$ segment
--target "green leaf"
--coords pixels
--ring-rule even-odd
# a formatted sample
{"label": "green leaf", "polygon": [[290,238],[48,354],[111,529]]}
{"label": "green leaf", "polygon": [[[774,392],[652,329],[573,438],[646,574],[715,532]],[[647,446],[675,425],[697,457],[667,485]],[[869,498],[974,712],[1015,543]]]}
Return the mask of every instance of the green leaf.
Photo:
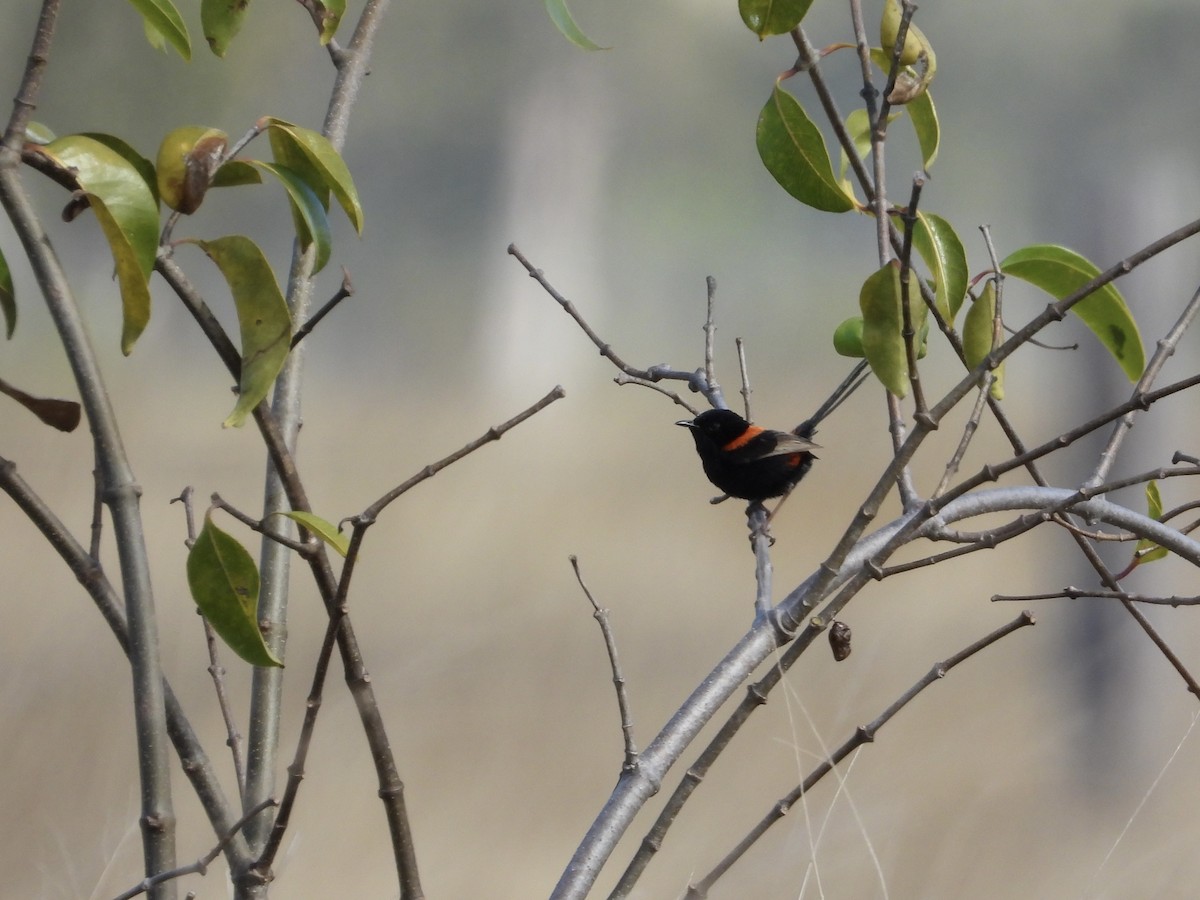
{"label": "green leaf", "polygon": [[203,33],[212,53],[220,58],[224,57],[233,39],[241,29],[249,4],[249,0],[201,0],[201,21]]}
{"label": "green leaf", "polygon": [[37,150],[71,171],[89,201],[112,251],[123,304],[122,352],[128,355],[149,321],[150,311],[149,275],[154,266],[158,237],[158,208],[155,196],[137,168],[119,153],[93,138],[80,134],[57,139]]}
{"label": "green leaf", "polygon": [[158,201],[155,169],[154,164],[121,138],[109,134],[88,132],[81,135],[92,139],[106,146],[122,157],[138,172],[154,194],[156,202]]}
{"label": "green leaf", "polygon": [[[859,299],[863,320],[862,344],[865,356],[875,374],[890,392],[899,397],[906,396],[909,386],[907,355],[903,330],[903,313],[899,262],[893,260],[871,275],[862,286]],[[920,298],[916,274],[909,270],[909,287],[910,319],[918,340],[925,323],[927,310]]]}
{"label": "green leaf", "polygon": [[5,323],[6,338],[11,339],[14,333],[17,320],[17,310],[15,298],[15,293],[10,270],[2,252],[0,252],[0,311],[3,315]]}
{"label": "green leaf", "polygon": [[56,139],[55,133],[48,127],[42,123],[31,121],[26,125],[25,136],[26,141],[36,144],[47,144]]}
{"label": "green leaf", "polygon": [[[1156,561],[1169,555],[1169,551],[1151,540],[1145,539],[1140,539],[1135,550],[1135,559],[1138,564]],[[1163,505],[1157,481],[1153,480],[1148,482],[1145,491],[1147,503],[1147,515],[1156,521],[1160,521],[1163,514]]]}
{"label": "green leaf", "polygon": [[268,129],[274,161],[294,171],[313,189],[327,206],[326,192],[331,190],[358,233],[363,229],[363,212],[351,175],[342,158],[322,134],[273,117],[266,117],[263,122]]}
{"label": "green leaf", "polygon": [[577,25],[567,7],[565,0],[545,0],[546,10],[555,26],[563,36],[580,48],[591,51],[610,49],[599,45],[590,40]]}
{"label": "green leaf", "polygon": [[[1003,337],[997,328],[995,320],[996,308],[996,294],[994,282],[989,278],[980,297],[972,302],[964,321],[962,338],[965,361],[968,367],[975,368],[993,351]],[[993,379],[990,390],[991,396],[998,401],[1004,399],[1004,361],[993,370]]]}
{"label": "green leaf", "polygon": [[853,198],[845,192],[833,172],[824,140],[819,130],[807,116],[796,99],[776,85],[758,120],[756,138],[759,154],[766,168],[786,191],[800,201],[817,209],[832,212],[843,212],[856,208]]}
{"label": "green leaf", "polygon": [[220,269],[231,289],[241,329],[242,359],[238,399],[234,409],[224,423],[224,427],[241,427],[250,413],[267,396],[289,352],[292,330],[288,307],[267,261],[261,250],[247,236],[233,235],[210,241],[195,241]]}
{"label": "green leaf", "polygon": [[216,171],[211,187],[225,187],[255,184],[261,184],[262,179],[257,169],[248,161],[236,158],[228,161]]}
{"label": "green leaf", "polygon": [[294,520],[331,547],[343,557],[346,557],[349,547],[349,538],[338,530],[336,526],[324,519],[312,513],[303,511],[292,511],[288,512],[278,513]]}
{"label": "green leaf", "polygon": [[965,298],[969,276],[965,250],[955,231],[945,219],[934,214],[918,211],[913,233],[913,244],[928,268],[934,283],[936,304],[938,310],[947,323],[952,324]]}
{"label": "green leaf", "polygon": [[862,358],[865,354],[863,343],[864,322],[862,316],[853,316],[843,321],[835,330],[833,340],[835,351],[840,355],[853,358]]}
{"label": "green leaf", "polygon": [[285,166],[258,161],[250,161],[256,166],[278,178],[288,192],[297,236],[303,249],[315,243],[314,274],[324,268],[330,258],[332,241],[328,219],[323,205],[310,186],[295,172]]}
{"label": "green leaf", "polygon": [[[1073,306],[1071,310],[1087,325],[1118,362],[1130,381],[1137,381],[1146,365],[1140,333],[1123,297],[1111,282]],[[1092,263],[1074,251],[1055,245],[1034,245],[1017,250],[1001,262],[1001,270],[1006,274],[1028,281],[1060,300],[1074,293],[1100,274],[1100,270]]]}
{"label": "green leaf", "polygon": [[129,0],[142,17],[149,40],[156,49],[161,49],[162,45],[153,39],[156,35],[176,50],[183,59],[190,60],[191,53],[190,40],[183,18],[170,0]]}
{"label": "green leaf", "polygon": [[929,91],[925,91],[904,106],[910,117],[919,145],[925,170],[929,169],[937,158],[940,146],[940,123]]}
{"label": "green leaf", "polygon": [[[846,118],[844,125],[859,158],[864,159],[871,150],[871,133],[869,116],[865,108],[856,108]],[[849,163],[843,147],[840,151],[840,174],[844,176]],[[889,118],[889,122],[895,119],[894,115]]]}
{"label": "green leaf", "polygon": [[257,605],[259,589],[259,575],[253,559],[239,542],[213,524],[210,513],[188,556],[186,567],[189,587],[198,608],[217,634],[240,658],[253,665],[267,667],[282,667],[282,663],[267,646],[257,622]]}
{"label": "green leaf", "polygon": [[787,33],[798,25],[811,7],[813,0],[739,0],[739,12],[745,25],[762,40],[767,36]]}
{"label": "green leaf", "polygon": [[327,45],[335,34],[346,9],[346,0],[324,0],[315,4],[320,13],[322,25],[320,36],[320,42],[321,46]]}

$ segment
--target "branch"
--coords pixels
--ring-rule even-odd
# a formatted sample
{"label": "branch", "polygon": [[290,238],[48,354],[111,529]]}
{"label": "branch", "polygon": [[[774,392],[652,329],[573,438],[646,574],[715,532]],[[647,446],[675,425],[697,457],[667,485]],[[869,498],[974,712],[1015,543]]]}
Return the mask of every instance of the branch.
{"label": "branch", "polygon": [[[20,155],[15,145],[24,129],[50,45],[58,6],[57,0],[46,0],[21,90],[0,153],[0,200],[24,249],[70,365],[92,434],[102,497],[110,508],[125,597],[141,792],[141,818],[145,871],[151,875],[175,867],[175,830],[170,785],[170,753],[154,600],[149,574],[149,563],[138,503],[140,489],[126,455],[107,389],[70,284],[18,174]],[[167,886],[160,896],[171,897],[174,890]]]}
{"label": "branch", "polygon": [[624,677],[619,664],[615,639],[608,618],[610,610],[599,607],[583,579],[576,555],[571,555],[569,559],[579,584],[593,608],[595,618],[601,629],[611,667],[613,683],[616,691],[622,732],[624,737],[625,757],[622,771],[634,771],[638,764],[638,754],[633,737],[633,723],[629,707]]}
{"label": "branch", "polygon": [[[1133,396],[1138,396],[1148,391],[1157,378],[1166,362],[1174,353],[1182,336],[1200,311],[1200,288],[1198,288],[1166,335],[1158,341],[1156,350],[1133,389]],[[1088,483],[1098,483],[1106,478],[1116,458],[1120,446],[1134,423],[1134,413],[1132,409],[1116,423],[1107,443],[1099,456],[1099,462]]]}
{"label": "branch", "polygon": [[1114,599],[1141,604],[1170,606],[1174,607],[1200,605],[1200,596],[1150,596],[1130,592],[1095,589],[1082,589],[1069,586],[1059,591],[1038,594],[1016,595],[995,594],[991,598],[991,602],[1031,602],[1052,599],[1078,599],[1083,598]]}
{"label": "branch", "polygon": [[[508,253],[516,258],[527,271],[576,323],[606,359],[613,363],[622,373],[636,381],[657,382],[664,379],[685,381],[691,390],[704,394],[715,405],[725,405],[719,400],[720,389],[707,384],[705,370],[690,373],[672,369],[665,365],[653,366],[647,369],[638,369],[625,362],[591,327],[571,302],[551,285],[541,270],[536,268],[513,243],[508,246]],[[715,291],[715,281],[711,287]]]}
{"label": "branch", "polygon": [[419,472],[385,494],[354,518],[355,527],[372,524],[385,507],[409,490],[488,443],[498,440],[508,431],[520,424],[565,395],[565,390],[560,386],[556,386],[547,395],[523,411],[500,425],[491,427],[481,436],[441,459],[424,467]]}
{"label": "branch", "polygon": [[795,804],[852,752],[865,744],[873,743],[879,731],[899,712],[920,694],[924,689],[942,679],[955,667],[970,657],[1019,629],[1034,624],[1037,620],[1026,610],[1014,620],[973,643],[943,662],[935,663],[928,672],[869,724],[857,728],[853,736],[847,740],[805,778],[803,782],[775,803],[772,809],[708,874],[688,888],[686,897],[706,897],[713,884],[757,842],[773,824],[783,817]]}
{"label": "branch", "polygon": [[206,875],[208,866],[234,838],[241,829],[255,816],[266,808],[275,805],[273,800],[267,800],[257,805],[231,826],[210,851],[193,863],[178,867],[170,871],[159,873],[146,879],[118,896],[113,900],[128,900],[150,890],[157,885],[190,874]]}
{"label": "branch", "polygon": [[[624,774],[571,859],[552,895],[555,900],[585,897],[597,875],[638,811],[657,791],[664,776],[695,737],[744,680],[775,650],[782,636],[775,622],[795,619],[812,600],[811,594],[819,587],[842,591],[821,609],[820,616],[797,636],[796,641],[810,642],[871,577],[871,573],[899,547],[933,529],[928,501],[921,509],[909,512],[850,547],[839,570],[830,573],[823,566],[795,589],[777,606],[769,620],[758,620],[698,686],[641,754],[638,772]],[[1034,487],[984,489],[950,502],[936,511],[942,523],[993,512],[1021,509],[1053,512],[1066,511],[1132,531],[1171,550],[1200,568],[1200,544],[1145,516],[1096,497],[1086,497],[1079,491]]]}
{"label": "branch", "polygon": [[19,157],[28,124],[36,105],[46,67],[60,8],[60,0],[43,0],[41,12],[24,72],[13,102],[13,110],[7,123],[2,142],[3,149],[10,158],[3,163],[5,167],[16,164],[11,160],[12,155]]}
{"label": "branch", "polygon": [[[13,462],[0,456],[0,487],[40,532],[84,588],[113,634],[122,651],[129,654],[129,636],[121,599],[108,580],[102,567],[75,538],[67,527],[19,474]],[[168,732],[177,752],[183,771],[191,783],[216,833],[223,834],[230,831],[235,821],[232,809],[224,794],[214,768],[168,682],[164,678],[163,689],[165,700]],[[231,868],[235,870],[249,859],[245,842],[240,836],[224,848]]]}
{"label": "branch", "polygon": [[354,294],[354,288],[348,272],[343,267],[343,280],[338,290],[331,299],[303,324],[294,334],[291,343],[291,348],[295,348],[300,341],[310,334],[319,322],[341,302]]}

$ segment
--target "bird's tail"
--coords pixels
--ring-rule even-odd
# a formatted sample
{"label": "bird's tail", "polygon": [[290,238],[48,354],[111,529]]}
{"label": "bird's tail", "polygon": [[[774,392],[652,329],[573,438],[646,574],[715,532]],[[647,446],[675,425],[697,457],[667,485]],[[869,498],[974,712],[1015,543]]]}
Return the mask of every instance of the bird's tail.
{"label": "bird's tail", "polygon": [[815,434],[818,425],[850,396],[869,376],[869,367],[867,361],[863,358],[851,372],[811,417],[794,429],[793,433],[802,438],[809,439]]}

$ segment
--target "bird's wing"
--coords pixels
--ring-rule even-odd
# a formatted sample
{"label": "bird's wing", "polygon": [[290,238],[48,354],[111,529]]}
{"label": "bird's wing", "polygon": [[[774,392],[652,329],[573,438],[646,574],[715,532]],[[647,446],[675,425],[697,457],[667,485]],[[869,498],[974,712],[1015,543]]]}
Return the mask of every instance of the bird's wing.
{"label": "bird's wing", "polygon": [[821,445],[792,434],[777,431],[774,436],[776,441],[775,445],[771,450],[754,457],[758,459],[788,455],[800,452],[810,452],[814,450],[821,449]]}

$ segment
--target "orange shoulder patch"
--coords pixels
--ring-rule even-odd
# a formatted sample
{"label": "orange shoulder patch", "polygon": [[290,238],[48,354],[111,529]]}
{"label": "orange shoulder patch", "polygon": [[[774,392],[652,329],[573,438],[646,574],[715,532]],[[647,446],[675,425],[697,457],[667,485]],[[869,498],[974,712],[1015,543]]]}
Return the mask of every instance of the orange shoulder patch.
{"label": "orange shoulder patch", "polygon": [[744,446],[755,437],[763,433],[764,429],[760,427],[751,425],[741,434],[738,437],[724,445],[721,449],[725,451],[734,451]]}

